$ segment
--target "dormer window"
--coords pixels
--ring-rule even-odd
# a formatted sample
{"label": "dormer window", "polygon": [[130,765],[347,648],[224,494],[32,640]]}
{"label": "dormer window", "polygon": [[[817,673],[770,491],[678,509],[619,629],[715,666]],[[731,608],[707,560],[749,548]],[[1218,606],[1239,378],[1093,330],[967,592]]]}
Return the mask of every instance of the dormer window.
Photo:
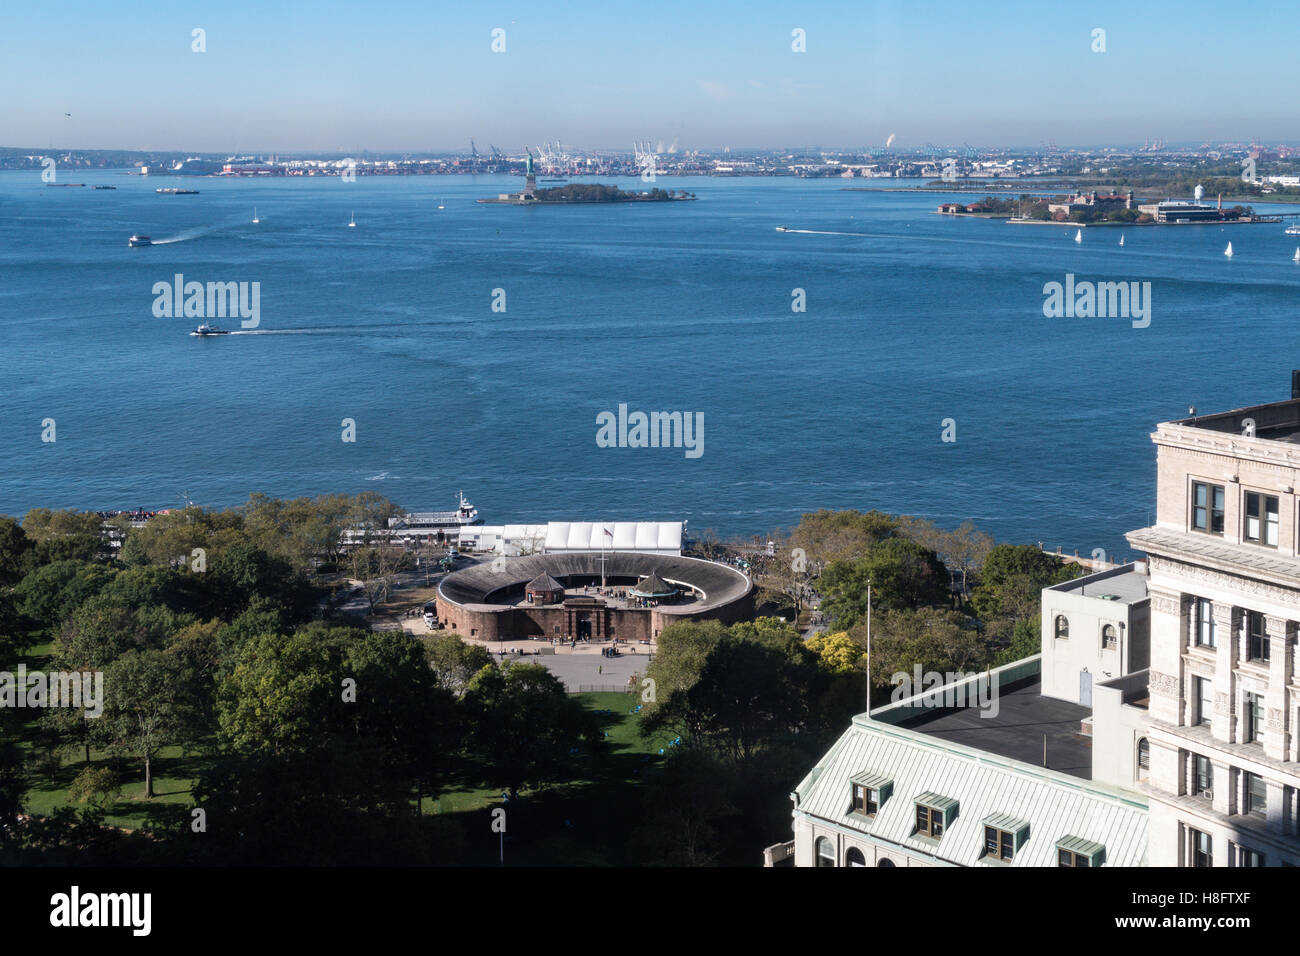
{"label": "dormer window", "polygon": [[1073,836],[1066,836],[1056,842],[1059,867],[1095,867],[1103,865],[1105,858],[1105,845]]}
{"label": "dormer window", "polygon": [[916,823],[914,835],[936,840],[941,839],[944,832],[956,818],[958,809],[958,801],[932,792],[927,792],[915,797]]}
{"label": "dormer window", "polygon": [[851,801],[849,813],[872,819],[892,793],[893,780],[883,775],[871,773],[862,773],[851,778]]}
{"label": "dormer window", "polygon": [[984,819],[984,843],[983,858],[988,861],[1011,862],[1019,850],[1027,840],[1029,835],[1029,822],[1005,814],[994,814]]}

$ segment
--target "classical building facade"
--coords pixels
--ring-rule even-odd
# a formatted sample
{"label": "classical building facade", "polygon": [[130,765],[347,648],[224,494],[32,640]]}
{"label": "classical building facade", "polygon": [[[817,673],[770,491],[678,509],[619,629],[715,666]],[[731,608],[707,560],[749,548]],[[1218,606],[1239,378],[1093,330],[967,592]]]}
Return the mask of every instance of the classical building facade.
{"label": "classical building facade", "polygon": [[1300,865],[1297,796],[1300,790],[1296,729],[1300,716],[1300,690],[1295,669],[1296,626],[1300,618],[1300,498],[1300,399],[1159,424],[1152,438],[1158,449],[1158,499],[1155,525],[1128,534],[1128,541],[1148,554],[1151,598],[1151,658],[1149,675],[1148,792],[1151,802],[1150,863],[1165,866],[1227,866]]}

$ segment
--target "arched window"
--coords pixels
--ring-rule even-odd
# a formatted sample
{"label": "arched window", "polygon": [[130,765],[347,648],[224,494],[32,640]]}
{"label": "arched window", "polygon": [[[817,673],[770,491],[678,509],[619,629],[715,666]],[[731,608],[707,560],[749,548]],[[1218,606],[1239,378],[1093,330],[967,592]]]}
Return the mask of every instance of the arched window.
{"label": "arched window", "polygon": [[855,847],[850,847],[846,854],[846,865],[849,867],[866,867],[865,857],[861,850]]}
{"label": "arched window", "polygon": [[891,868],[895,866],[892,860],[886,857],[881,857],[878,862],[877,867],[882,868],[886,867]]}
{"label": "arched window", "polygon": [[1055,619],[1055,639],[1067,639],[1069,635],[1069,623],[1067,618],[1063,615],[1057,615]]}
{"label": "arched window", "polygon": [[816,867],[835,867],[836,863],[834,846],[831,840],[826,837],[819,837],[816,841]]}
{"label": "arched window", "polygon": [[1111,624],[1105,624],[1102,630],[1102,645],[1103,649],[1111,649],[1116,648],[1118,644],[1117,633],[1115,626]]}
{"label": "arched window", "polygon": [[1137,783],[1144,783],[1148,782],[1150,761],[1150,747],[1148,739],[1144,737],[1139,739],[1137,746]]}

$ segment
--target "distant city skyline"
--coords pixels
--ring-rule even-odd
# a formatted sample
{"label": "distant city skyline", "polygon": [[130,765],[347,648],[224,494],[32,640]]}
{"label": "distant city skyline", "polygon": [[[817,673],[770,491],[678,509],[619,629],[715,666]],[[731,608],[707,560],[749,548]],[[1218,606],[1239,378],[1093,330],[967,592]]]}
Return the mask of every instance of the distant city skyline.
{"label": "distant city skyline", "polygon": [[611,6],[584,0],[432,10],[414,3],[395,3],[378,10],[343,3],[261,5],[239,2],[182,10],[158,1],[134,5],[127,11],[73,0],[50,7],[22,6],[6,10],[0,80],[8,92],[0,116],[4,146],[251,153],[459,152],[492,144],[510,154],[543,140],[594,150],[629,150],[633,141],[677,143],[679,149],[882,148],[891,135],[898,150],[933,142],[1032,147],[1051,141],[1062,147],[1187,142],[1295,142],[1298,132],[1287,99],[1290,38],[1300,26],[1300,8],[1274,10],[1239,36],[1221,31],[1227,12],[1220,4],[1156,2],[1139,11],[1112,1],[1062,11],[1020,1],[979,7],[950,2],[785,5],[771,2],[710,4],[707,9],[672,0],[648,8]]}

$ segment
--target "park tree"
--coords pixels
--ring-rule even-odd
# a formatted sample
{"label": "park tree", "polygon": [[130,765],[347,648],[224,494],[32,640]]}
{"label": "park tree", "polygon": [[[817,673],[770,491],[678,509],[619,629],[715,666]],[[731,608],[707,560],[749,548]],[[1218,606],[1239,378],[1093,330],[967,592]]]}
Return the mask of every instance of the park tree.
{"label": "park tree", "polygon": [[836,629],[846,629],[866,618],[868,585],[870,581],[872,607],[882,609],[911,609],[928,606],[946,606],[949,602],[949,577],[947,570],[934,552],[906,538],[896,537],[886,539],[871,547],[863,557],[850,561],[838,561],[828,566],[821,576],[819,586],[823,595],[822,610]]}
{"label": "park tree", "polygon": [[[918,664],[923,672],[962,672],[981,669],[989,663],[989,651],[970,620],[954,610],[922,607],[917,609],[890,609],[874,617],[871,628],[871,685],[877,688],[890,685],[892,675],[903,673],[911,675]],[[865,650],[867,641],[865,624],[859,624],[850,631],[851,639]]]}
{"label": "park tree", "polygon": [[192,712],[183,692],[184,688],[175,660],[161,650],[129,650],[109,665],[105,673],[106,704],[103,716],[112,738],[112,748],[140,759],[143,765],[146,798],[154,798],[153,777],[153,761],[165,746],[183,743],[192,736],[193,723]]}
{"label": "park tree", "polygon": [[468,644],[455,633],[444,632],[432,634],[422,639],[427,662],[440,686],[458,698],[464,694],[475,674],[493,663],[491,654],[482,646]]}
{"label": "park tree", "polygon": [[102,531],[102,520],[96,513],[71,510],[56,511],[44,507],[30,510],[23,518],[22,528],[33,547],[35,563],[40,564],[64,560],[76,560],[93,561],[104,549],[104,539]]}
{"label": "park tree", "polygon": [[310,750],[328,735],[337,731],[346,720],[342,668],[343,646],[356,634],[350,629],[310,625],[289,634],[275,633],[252,637],[240,647],[230,672],[223,677],[217,691],[217,720],[223,740],[239,751],[275,755],[292,751]]}
{"label": "park tree", "polygon": [[809,571],[815,575],[832,562],[855,560],[864,556],[877,544],[898,534],[898,526],[895,517],[874,510],[864,513],[855,510],[833,511],[824,509],[817,512],[804,514],[791,533],[789,541],[790,547],[802,549],[809,563]]}
{"label": "park tree", "polygon": [[28,556],[31,551],[33,544],[19,522],[12,517],[0,515],[0,587],[9,587],[21,579],[26,572]]}
{"label": "park tree", "polygon": [[116,573],[105,566],[81,559],[66,559],[36,568],[30,572],[15,586],[14,595],[17,609],[39,625],[52,628],[60,623],[82,603],[106,587]]}
{"label": "park tree", "polygon": [[992,550],[980,570],[979,583],[972,594],[972,603],[981,621],[993,636],[1003,639],[1009,638],[1017,621],[1040,615],[1041,589],[1072,579],[1082,573],[1081,566],[1065,564],[1060,558],[1045,553],[1036,546],[1003,544]]}
{"label": "park tree", "polygon": [[468,747],[492,781],[506,787],[512,799],[525,787],[535,788],[564,777],[573,765],[573,753],[577,748],[596,746],[601,733],[593,715],[568,695],[562,683],[542,665],[513,663],[501,668],[489,664],[473,677],[461,702],[468,731]]}

